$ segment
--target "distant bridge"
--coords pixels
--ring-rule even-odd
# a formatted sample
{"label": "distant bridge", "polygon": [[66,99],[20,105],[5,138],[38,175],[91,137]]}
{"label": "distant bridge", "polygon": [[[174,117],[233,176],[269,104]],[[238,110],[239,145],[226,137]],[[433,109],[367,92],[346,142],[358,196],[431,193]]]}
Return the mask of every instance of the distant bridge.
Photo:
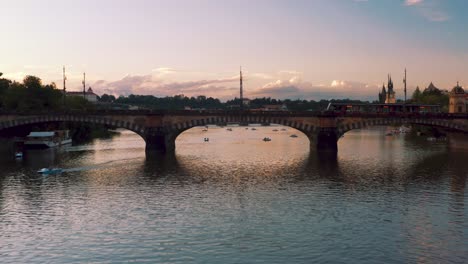
{"label": "distant bridge", "polygon": [[24,114],[16,113],[0,113],[0,132],[9,130],[23,126],[46,123],[63,122],[89,123],[106,125],[130,130],[141,136],[146,141],[146,150],[163,152],[175,150],[175,139],[184,131],[197,126],[228,124],[232,122],[241,123],[272,123],[292,127],[302,132],[309,138],[311,149],[337,151],[337,141],[345,133],[353,129],[359,129],[371,126],[409,124],[414,124],[434,127],[468,134],[468,114],[424,113],[352,113],[276,111],[227,111],[217,110],[215,111],[110,111]]}

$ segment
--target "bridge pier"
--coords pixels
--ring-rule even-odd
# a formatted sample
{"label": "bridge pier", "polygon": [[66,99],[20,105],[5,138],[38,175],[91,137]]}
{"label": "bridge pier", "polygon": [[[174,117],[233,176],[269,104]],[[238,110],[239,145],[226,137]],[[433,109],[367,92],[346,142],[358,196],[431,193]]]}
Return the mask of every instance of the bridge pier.
{"label": "bridge pier", "polygon": [[337,144],[339,136],[335,128],[323,128],[318,131],[318,132],[311,135],[308,135],[310,142],[310,146],[311,150],[315,151],[324,152],[337,152],[338,148]]}
{"label": "bridge pier", "polygon": [[151,131],[147,133],[144,137],[146,145],[145,150],[146,152],[159,153],[174,152],[175,150],[175,138],[176,136],[172,133],[165,132],[161,130],[157,130],[159,131]]}

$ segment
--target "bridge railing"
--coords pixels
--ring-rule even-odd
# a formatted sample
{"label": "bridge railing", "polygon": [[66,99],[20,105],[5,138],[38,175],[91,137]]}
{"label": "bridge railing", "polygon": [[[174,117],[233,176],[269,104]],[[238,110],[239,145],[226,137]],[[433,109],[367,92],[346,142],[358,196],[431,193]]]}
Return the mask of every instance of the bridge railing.
{"label": "bridge railing", "polygon": [[390,112],[386,113],[382,112],[350,112],[328,111],[260,111],[238,110],[77,110],[55,111],[4,111],[0,110],[0,115],[17,115],[21,116],[42,115],[124,115],[160,115],[189,116],[249,116],[297,117],[350,117],[373,118],[429,118],[452,119],[468,119],[468,113],[460,113],[456,114],[452,113],[424,113]]}

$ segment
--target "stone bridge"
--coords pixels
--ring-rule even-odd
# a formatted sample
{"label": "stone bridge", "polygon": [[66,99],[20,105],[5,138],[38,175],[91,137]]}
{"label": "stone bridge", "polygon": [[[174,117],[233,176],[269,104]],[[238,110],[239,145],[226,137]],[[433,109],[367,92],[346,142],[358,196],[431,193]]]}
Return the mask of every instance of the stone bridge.
{"label": "stone bridge", "polygon": [[262,112],[252,111],[224,111],[113,111],[33,114],[0,113],[0,132],[23,126],[46,123],[63,122],[91,123],[111,126],[130,130],[141,136],[146,141],[146,150],[162,152],[175,150],[175,141],[178,135],[186,130],[197,126],[214,125],[224,125],[230,123],[239,123],[243,124],[256,123],[272,123],[292,127],[302,132],[309,138],[311,149],[337,151],[337,141],[346,132],[353,129],[359,129],[371,126],[408,124],[415,124],[434,127],[438,127],[442,129],[468,134],[468,114],[428,113],[424,114],[408,113],[352,113],[316,112],[266,111]]}

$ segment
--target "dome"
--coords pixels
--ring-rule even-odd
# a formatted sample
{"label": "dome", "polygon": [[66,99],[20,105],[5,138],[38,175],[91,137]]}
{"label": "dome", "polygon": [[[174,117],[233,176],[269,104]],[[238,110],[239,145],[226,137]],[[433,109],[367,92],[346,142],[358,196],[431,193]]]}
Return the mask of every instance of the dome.
{"label": "dome", "polygon": [[456,94],[465,94],[465,92],[463,88],[457,83],[457,87],[456,85],[451,91],[451,93]]}

